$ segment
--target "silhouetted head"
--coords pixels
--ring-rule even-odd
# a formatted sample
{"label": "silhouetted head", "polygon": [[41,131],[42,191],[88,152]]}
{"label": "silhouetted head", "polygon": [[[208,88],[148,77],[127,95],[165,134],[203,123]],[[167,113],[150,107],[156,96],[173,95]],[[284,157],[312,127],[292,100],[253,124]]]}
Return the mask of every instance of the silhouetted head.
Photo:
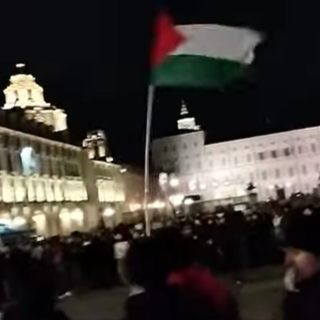
{"label": "silhouetted head", "polygon": [[129,250],[126,258],[128,274],[130,281],[145,288],[150,288],[165,285],[168,275],[173,271],[186,268],[193,263],[193,254],[190,242],[182,237],[177,229],[173,228],[167,228],[157,231],[152,237],[136,239],[132,244]]}

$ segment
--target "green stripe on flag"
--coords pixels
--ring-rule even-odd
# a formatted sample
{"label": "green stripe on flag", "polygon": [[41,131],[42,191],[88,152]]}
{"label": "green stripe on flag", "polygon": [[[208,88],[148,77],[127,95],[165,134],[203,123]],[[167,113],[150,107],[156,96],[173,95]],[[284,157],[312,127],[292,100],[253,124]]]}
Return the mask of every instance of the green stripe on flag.
{"label": "green stripe on flag", "polygon": [[244,77],[247,66],[236,61],[229,60],[197,55],[171,55],[166,57],[163,63],[154,69],[152,73],[152,81],[156,86],[177,87],[209,88],[221,88],[242,77]]}

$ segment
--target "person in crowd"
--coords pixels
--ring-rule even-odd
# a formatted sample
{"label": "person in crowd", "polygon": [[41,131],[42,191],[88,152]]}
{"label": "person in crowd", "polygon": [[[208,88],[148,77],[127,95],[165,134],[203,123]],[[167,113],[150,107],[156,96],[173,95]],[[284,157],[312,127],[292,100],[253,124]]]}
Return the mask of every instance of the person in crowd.
{"label": "person in crowd", "polygon": [[55,308],[55,286],[50,266],[39,261],[33,260],[26,260],[24,264],[24,268],[17,270],[19,281],[19,290],[16,290],[11,304],[5,308],[2,319],[3,320],[68,320],[68,317],[61,311]]}
{"label": "person in crowd", "polygon": [[195,263],[192,247],[189,240],[182,237],[176,228],[166,228],[149,238],[142,238],[134,241],[129,249],[126,260],[129,280],[134,286],[126,304],[126,320],[151,320],[161,319],[184,320],[203,319],[232,320],[239,319],[238,311],[234,300],[229,290],[216,279],[207,268],[201,267]]}
{"label": "person in crowd", "polygon": [[233,207],[229,206],[226,211],[227,247],[227,262],[233,274],[235,280],[237,284],[241,284],[243,282],[244,270],[246,263],[246,235],[246,227],[244,215],[241,211],[234,211]]}
{"label": "person in crowd", "polygon": [[130,245],[130,241],[132,240],[132,236],[129,229],[124,224],[120,224],[115,228],[114,233],[114,252],[115,258],[117,262],[117,269],[119,278],[122,284],[128,285],[127,284],[125,265],[124,260]]}
{"label": "person in crowd", "polygon": [[288,223],[286,230],[286,268],[285,282],[286,296],[284,302],[284,320],[316,320],[320,319],[320,238],[319,234],[320,226],[320,219],[319,215],[315,213],[307,214],[304,212],[298,216],[293,217]]}
{"label": "person in crowd", "polygon": [[80,286],[83,281],[84,271],[84,254],[83,237],[80,232],[73,232],[70,236],[70,242],[68,246],[68,262],[66,266],[68,270],[68,275],[70,278],[70,284],[75,288]]}

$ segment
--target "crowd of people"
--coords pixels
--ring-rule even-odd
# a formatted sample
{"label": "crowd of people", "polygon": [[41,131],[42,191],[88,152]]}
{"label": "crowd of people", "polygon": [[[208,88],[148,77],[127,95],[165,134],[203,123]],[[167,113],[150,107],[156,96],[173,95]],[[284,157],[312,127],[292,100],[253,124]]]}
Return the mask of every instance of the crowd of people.
{"label": "crowd of people", "polygon": [[[287,320],[320,319],[320,311],[318,305],[311,296],[320,297],[320,280],[317,283],[315,275],[320,279],[320,225],[319,201],[307,202],[300,197],[290,202],[280,202],[276,201],[257,205],[243,211],[236,211],[232,206],[216,208],[213,213],[199,213],[158,218],[152,224],[152,237],[145,237],[143,221],[127,224],[120,224],[112,230],[101,226],[90,233],[73,232],[69,237],[35,238],[1,246],[0,259],[0,299],[6,320],[33,319],[63,319],[67,317],[54,309],[54,301],[78,291],[118,285],[126,285],[132,289],[126,305],[127,320],[136,320],[164,318],[179,319],[239,319],[236,303],[228,289],[212,275],[227,272],[233,276],[237,284],[245,284],[244,269],[268,264],[283,263],[286,252],[285,262],[288,266],[285,278],[286,289],[288,293],[285,305]],[[307,293],[300,297],[300,281]],[[306,318],[302,305],[308,305],[309,314]]]}

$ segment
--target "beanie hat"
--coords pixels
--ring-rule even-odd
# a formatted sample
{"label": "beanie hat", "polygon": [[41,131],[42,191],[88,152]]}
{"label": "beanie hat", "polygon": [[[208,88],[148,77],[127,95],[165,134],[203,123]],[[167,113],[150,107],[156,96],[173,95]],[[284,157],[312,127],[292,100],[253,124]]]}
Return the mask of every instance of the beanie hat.
{"label": "beanie hat", "polygon": [[310,215],[308,211],[308,214],[300,213],[302,214],[295,215],[290,218],[289,219],[287,224],[285,230],[286,241],[285,246],[294,248],[309,252],[315,255],[320,257],[320,215],[314,212]]}

